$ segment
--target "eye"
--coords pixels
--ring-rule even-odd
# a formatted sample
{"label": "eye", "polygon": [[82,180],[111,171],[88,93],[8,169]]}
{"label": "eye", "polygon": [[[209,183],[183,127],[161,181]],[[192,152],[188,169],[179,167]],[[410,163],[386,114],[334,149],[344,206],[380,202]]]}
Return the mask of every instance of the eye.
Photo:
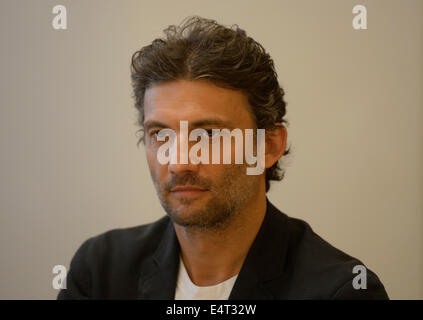
{"label": "eye", "polygon": [[158,137],[160,130],[156,129],[149,131],[148,134],[149,139],[152,143],[156,144],[160,143],[160,140],[159,142]]}
{"label": "eye", "polygon": [[219,134],[220,130],[219,132],[219,129],[205,129],[207,133],[208,136],[211,137],[216,136],[214,135]]}
{"label": "eye", "polygon": [[156,137],[157,137],[158,134],[160,130],[151,130],[149,133],[149,134],[152,138],[153,136]]}

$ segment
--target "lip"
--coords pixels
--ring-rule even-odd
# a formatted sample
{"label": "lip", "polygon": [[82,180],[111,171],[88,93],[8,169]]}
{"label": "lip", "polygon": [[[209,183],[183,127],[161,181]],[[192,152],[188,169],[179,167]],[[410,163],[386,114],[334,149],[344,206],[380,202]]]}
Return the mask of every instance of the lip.
{"label": "lip", "polygon": [[185,186],[177,186],[171,189],[170,191],[173,192],[182,192],[195,191],[202,192],[207,191],[206,189],[196,186],[187,185]]}
{"label": "lip", "polygon": [[176,186],[170,190],[172,194],[173,194],[179,197],[196,197],[203,194],[209,190],[196,186]]}

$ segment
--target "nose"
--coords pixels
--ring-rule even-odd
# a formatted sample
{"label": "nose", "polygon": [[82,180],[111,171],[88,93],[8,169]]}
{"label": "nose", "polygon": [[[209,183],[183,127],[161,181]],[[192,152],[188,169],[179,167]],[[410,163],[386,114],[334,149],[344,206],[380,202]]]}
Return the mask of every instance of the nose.
{"label": "nose", "polygon": [[185,172],[197,172],[199,169],[199,164],[195,164],[191,163],[189,155],[189,151],[195,142],[188,139],[187,135],[178,135],[178,142],[177,147],[173,149],[174,153],[177,149],[177,162],[175,163],[170,162],[168,165],[168,171],[173,174],[179,174]]}
{"label": "nose", "polygon": [[185,172],[197,172],[199,169],[199,165],[197,164],[193,164],[189,162],[187,164],[183,164],[177,163],[173,164],[169,163],[168,166],[168,171],[173,174],[179,174]]}

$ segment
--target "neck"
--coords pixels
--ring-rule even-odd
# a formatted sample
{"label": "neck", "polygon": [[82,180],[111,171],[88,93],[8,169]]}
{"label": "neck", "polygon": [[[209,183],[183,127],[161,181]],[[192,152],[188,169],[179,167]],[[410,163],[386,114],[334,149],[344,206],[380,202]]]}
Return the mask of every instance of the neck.
{"label": "neck", "polygon": [[218,231],[191,230],[174,224],[176,234],[180,244],[181,250],[181,257],[189,275],[193,283],[199,286],[209,286],[217,284],[230,278],[238,274],[241,268],[251,246],[262,224],[266,211],[266,195],[260,194],[245,204],[238,215],[230,224],[223,229]]}

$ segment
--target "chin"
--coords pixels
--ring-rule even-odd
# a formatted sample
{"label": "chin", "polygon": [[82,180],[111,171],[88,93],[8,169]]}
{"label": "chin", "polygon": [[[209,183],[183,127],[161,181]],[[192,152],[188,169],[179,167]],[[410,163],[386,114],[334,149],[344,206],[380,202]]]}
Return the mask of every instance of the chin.
{"label": "chin", "polygon": [[172,221],[181,226],[190,226],[198,224],[198,217],[195,216],[199,214],[199,213],[192,210],[186,210],[182,209],[184,210],[177,210],[177,212],[173,212],[170,216],[172,220]]}

